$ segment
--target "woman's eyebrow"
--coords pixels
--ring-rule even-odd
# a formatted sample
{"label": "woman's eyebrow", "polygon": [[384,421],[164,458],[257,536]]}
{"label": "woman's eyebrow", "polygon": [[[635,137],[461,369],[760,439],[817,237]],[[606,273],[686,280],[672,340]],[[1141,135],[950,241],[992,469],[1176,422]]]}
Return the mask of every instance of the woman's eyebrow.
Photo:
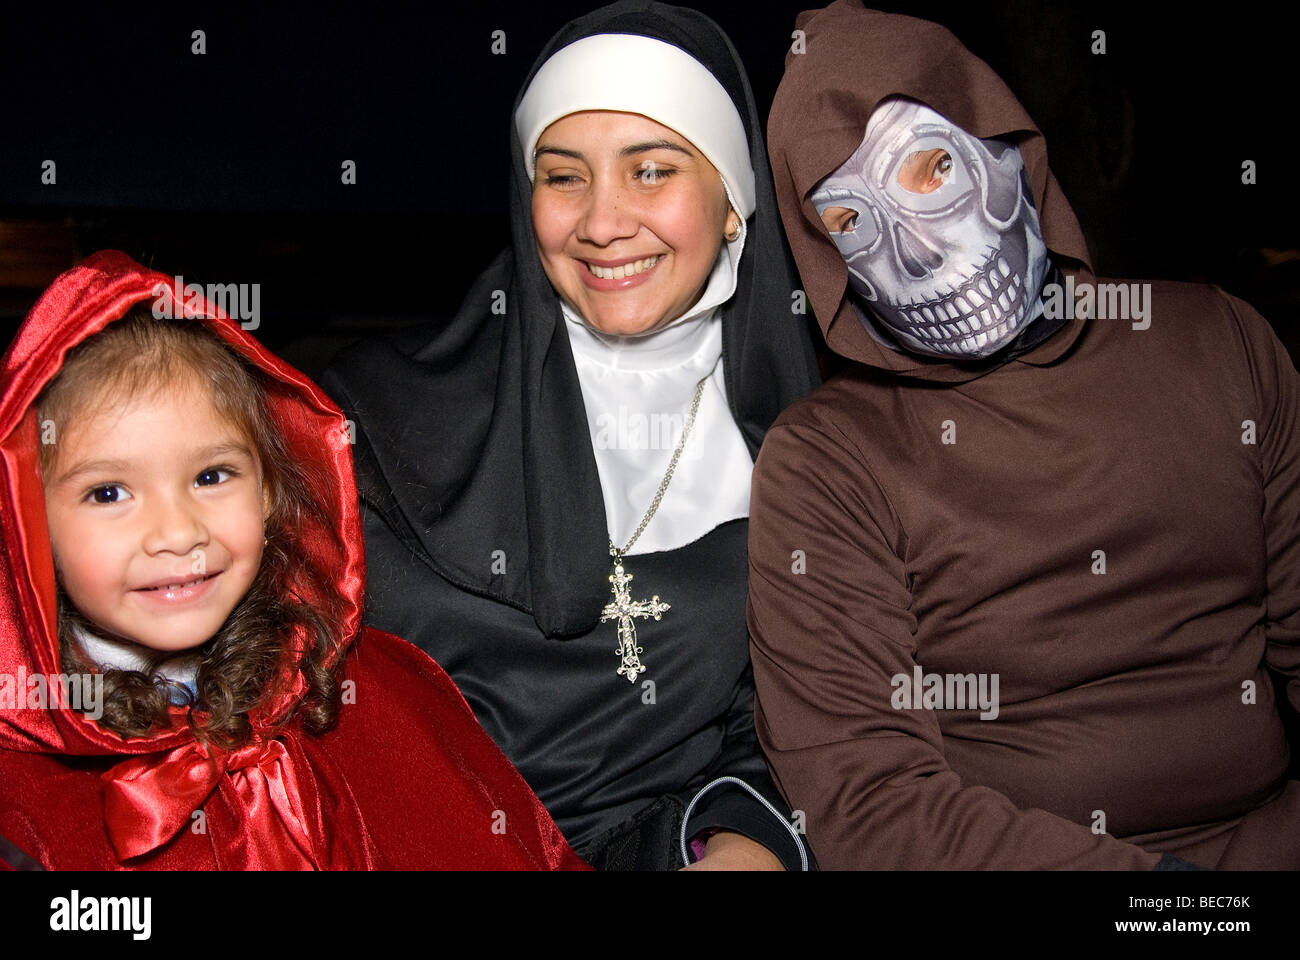
{"label": "woman's eyebrow", "polygon": [[695,156],[690,150],[679,144],[661,139],[659,140],[647,141],[626,146],[620,151],[620,155],[625,157],[652,150],[661,149],[668,149],[677,151],[689,156]]}
{"label": "woman's eyebrow", "polygon": [[[625,146],[620,151],[620,156],[627,157],[657,149],[668,149],[677,151],[691,157],[695,156],[690,150],[680,144],[661,139],[636,143]],[[570,158],[586,162],[586,158],[584,154],[578,151],[551,145],[543,144],[537,147],[534,154],[534,163],[542,154],[551,154]]]}
{"label": "woman's eyebrow", "polygon": [[542,154],[552,154],[570,158],[586,162],[586,158],[581,152],[554,146],[542,144],[537,147],[534,153],[534,163]]}

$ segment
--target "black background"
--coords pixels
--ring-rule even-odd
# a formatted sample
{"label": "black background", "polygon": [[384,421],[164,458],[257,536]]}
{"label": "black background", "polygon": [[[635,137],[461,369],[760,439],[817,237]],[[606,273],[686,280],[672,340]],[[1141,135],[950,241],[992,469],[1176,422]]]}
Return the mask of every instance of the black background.
{"label": "black background", "polygon": [[[508,239],[506,205],[510,108],[520,82],[545,42],[566,20],[592,9],[589,3],[458,2],[433,5],[171,6],[8,8],[0,35],[0,80],[5,110],[0,145],[0,323],[6,344],[27,309],[56,274],[93,250],[114,247],[187,282],[261,284],[262,340],[312,375],[347,338],[387,326],[452,314],[473,279]],[[1194,15],[1186,6],[1104,2],[1080,7],[1011,0],[999,3],[899,3],[886,8],[943,22],[1005,78],[1047,136],[1052,167],[1082,222],[1101,275],[1211,281],[1255,303],[1295,353],[1300,352],[1300,242],[1292,149],[1294,40],[1283,5],[1247,5]],[[781,74],[799,2],[699,3],[731,36],[746,64],[764,117]],[[57,185],[41,184],[41,163],[57,162]],[[1242,185],[1242,161],[1256,162],[1258,184]],[[206,31],[206,55],[190,53],[194,29]],[[357,184],[341,184],[341,163],[357,164]],[[491,53],[493,30],[505,30],[506,54]],[[1093,30],[1105,31],[1106,54],[1092,54]]]}
{"label": "black background", "polygon": [[[450,315],[475,276],[507,241],[508,123],[516,89],[549,35],[590,3],[461,2],[434,5],[330,6],[7,7],[0,21],[0,340],[6,343],[44,286],[87,253],[110,246],[189,282],[261,283],[263,322],[256,335],[312,375],[347,338],[387,326]],[[1295,53],[1290,7],[1241,3],[1198,15],[1185,6],[1109,2],[1070,6],[1007,0],[997,3],[886,4],[886,8],[943,22],[1005,79],[1047,135],[1053,169],[1080,218],[1101,275],[1213,281],[1259,306],[1295,354],[1300,350],[1300,248],[1293,146]],[[49,899],[79,885],[88,893],[156,895],[155,923],[165,944],[291,930],[297,939],[357,925],[372,943],[387,926],[497,930],[506,915],[531,939],[565,900],[580,923],[618,915],[607,887],[483,881],[449,896],[447,884],[426,878],[359,878],[287,883],[280,878],[122,879],[107,886],[86,876],[2,883],[7,928],[22,937],[48,930]],[[1287,924],[1279,877],[1197,878],[1167,877],[887,876],[822,879],[812,899],[803,884],[765,888],[780,899],[767,929],[845,920],[872,939],[891,926],[918,952],[947,941],[972,949],[1031,937],[1036,944],[1120,939],[1111,921],[1138,917],[1127,898],[1178,893],[1256,894],[1256,937],[1277,935]],[[799,2],[701,3],[736,42],[765,115],[780,76]],[[632,903],[653,904],[657,890],[645,878],[622,889]],[[682,918],[692,941],[721,917],[711,912]],[[757,885],[729,878],[727,900],[748,900]],[[320,903],[370,907],[330,921]],[[603,942],[620,946],[641,921],[623,913],[628,925]],[[233,903],[214,925],[199,900]],[[41,162],[56,160],[58,184],[41,185]],[[340,163],[357,162],[357,185],[340,184]],[[1241,184],[1242,161],[1256,161],[1258,184]],[[190,54],[194,29],[206,31],[207,54]],[[492,30],[506,31],[506,55],[491,54]],[[1093,30],[1105,30],[1107,54],[1091,54]],[[241,903],[275,904],[269,911],[240,909]],[[88,947],[113,939],[81,935]]]}

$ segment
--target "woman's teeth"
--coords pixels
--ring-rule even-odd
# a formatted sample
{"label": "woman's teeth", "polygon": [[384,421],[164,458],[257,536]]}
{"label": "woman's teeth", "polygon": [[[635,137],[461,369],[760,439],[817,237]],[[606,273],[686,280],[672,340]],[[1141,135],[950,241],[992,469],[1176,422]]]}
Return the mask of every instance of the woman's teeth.
{"label": "woman's teeth", "polygon": [[657,255],[611,268],[598,266],[585,262],[588,270],[594,275],[599,278],[608,280],[613,279],[621,279],[639,274],[655,266],[661,255]]}

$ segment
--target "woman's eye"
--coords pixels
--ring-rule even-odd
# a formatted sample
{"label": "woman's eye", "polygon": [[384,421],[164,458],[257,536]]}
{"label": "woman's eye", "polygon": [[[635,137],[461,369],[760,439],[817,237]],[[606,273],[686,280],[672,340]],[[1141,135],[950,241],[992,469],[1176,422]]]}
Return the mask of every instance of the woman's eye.
{"label": "woman's eye", "polygon": [[545,177],[544,182],[547,186],[555,187],[561,189],[570,189],[576,186],[579,178],[574,175],[549,175]]}
{"label": "woman's eye", "polygon": [[644,185],[654,185],[662,182],[676,172],[674,169],[663,167],[648,161],[635,174],[636,179]]}
{"label": "woman's eye", "polygon": [[124,502],[130,499],[130,494],[120,484],[106,484],[91,489],[87,494],[86,499],[96,504],[109,505]]}
{"label": "woman's eye", "polygon": [[946,179],[953,169],[953,162],[951,156],[945,152],[937,159],[932,172],[932,176],[937,179]]}
{"label": "woman's eye", "polygon": [[194,482],[196,486],[216,485],[224,482],[235,474],[230,468],[211,468],[199,474]]}

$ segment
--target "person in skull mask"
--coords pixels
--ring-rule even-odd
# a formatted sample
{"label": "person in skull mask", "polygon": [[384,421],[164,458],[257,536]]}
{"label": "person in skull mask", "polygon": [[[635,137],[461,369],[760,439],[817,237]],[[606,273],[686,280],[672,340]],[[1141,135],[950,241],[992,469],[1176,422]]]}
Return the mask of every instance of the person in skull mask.
{"label": "person in skull mask", "polygon": [[777,419],[756,462],[751,502],[749,609],[758,732],[779,786],[793,808],[805,811],[807,838],[827,868],[1295,868],[1300,866],[1300,792],[1274,687],[1300,707],[1300,377],[1266,321],[1246,304],[1206,285],[1151,283],[1142,316],[1104,317],[1082,232],[1048,165],[1044,138],[1003,82],[941,26],[841,2],[799,18],[807,53],[791,55],[769,119],[769,146],[782,216],[807,294],[832,350],[857,363]]}
{"label": "person in skull mask", "polygon": [[[1000,351],[1045,311],[1032,292],[1041,290],[1049,263],[1035,211],[1022,184],[1024,166],[1018,149],[1008,141],[976,139],[921,103],[896,96],[883,101],[872,114],[862,143],[849,159],[821,183],[811,198],[849,270],[849,285],[858,296],[867,331],[886,346],[928,356],[984,359]],[[1049,321],[1021,348],[1037,343],[1055,328]]]}

